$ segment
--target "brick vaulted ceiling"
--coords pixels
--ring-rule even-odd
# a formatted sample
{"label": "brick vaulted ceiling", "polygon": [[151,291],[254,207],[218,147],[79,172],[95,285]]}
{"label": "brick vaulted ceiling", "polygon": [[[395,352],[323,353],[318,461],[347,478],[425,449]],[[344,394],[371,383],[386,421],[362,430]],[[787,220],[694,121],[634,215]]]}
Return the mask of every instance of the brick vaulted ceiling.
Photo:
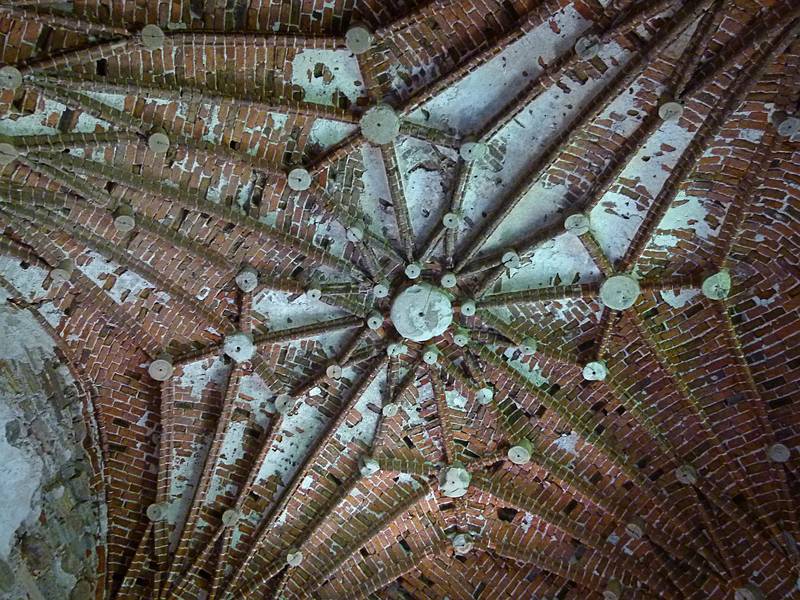
{"label": "brick vaulted ceiling", "polygon": [[[5,0],[0,7],[0,164],[0,272],[6,310],[29,311],[52,339],[83,393],[108,524],[93,597],[126,599],[253,598],[608,598],[794,598],[800,594],[799,455],[800,141],[800,3],[796,0],[140,0]],[[22,343],[3,332],[2,345]]]}

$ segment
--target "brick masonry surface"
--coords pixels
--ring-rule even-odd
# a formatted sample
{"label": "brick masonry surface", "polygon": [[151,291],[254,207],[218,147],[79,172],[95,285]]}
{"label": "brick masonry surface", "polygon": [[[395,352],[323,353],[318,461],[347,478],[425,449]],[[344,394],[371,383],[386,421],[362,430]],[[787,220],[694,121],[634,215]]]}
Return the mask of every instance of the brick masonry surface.
{"label": "brick masonry surface", "polygon": [[[8,0],[0,6],[0,416],[0,484],[13,507],[0,519],[0,597],[84,600],[282,598],[347,599],[693,599],[778,600],[800,597],[800,413],[796,389],[800,373],[800,3],[793,0]],[[404,305],[407,287],[428,285],[425,304]],[[401,338],[403,311],[421,334]],[[431,314],[432,296],[453,307]]]}

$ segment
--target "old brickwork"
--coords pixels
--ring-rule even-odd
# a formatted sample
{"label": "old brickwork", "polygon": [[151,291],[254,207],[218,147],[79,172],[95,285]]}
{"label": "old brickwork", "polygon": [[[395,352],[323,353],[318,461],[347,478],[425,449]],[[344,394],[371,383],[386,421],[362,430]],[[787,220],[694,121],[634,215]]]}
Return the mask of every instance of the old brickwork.
{"label": "old brickwork", "polygon": [[[59,472],[45,487],[67,483],[80,511],[66,521],[10,531],[11,558],[32,566],[33,580],[0,568],[0,590],[100,599],[363,598],[403,599],[634,598],[777,600],[800,595],[800,416],[795,388],[800,377],[800,4],[795,0],[226,0],[7,0],[0,8],[0,295],[10,316],[31,320],[75,383],[70,415],[87,429],[80,473]],[[17,357],[12,371],[0,373],[27,419],[44,392],[17,386],[20,369],[41,373]],[[430,291],[424,305],[404,305],[402,292],[418,283]],[[396,315],[405,310],[421,337],[401,339]],[[431,293],[445,296],[450,312],[430,314]],[[41,563],[45,545],[72,571]],[[73,554],[79,546],[91,559],[78,570]],[[68,503],[46,501],[43,520]],[[9,353],[17,341],[0,331]]]}

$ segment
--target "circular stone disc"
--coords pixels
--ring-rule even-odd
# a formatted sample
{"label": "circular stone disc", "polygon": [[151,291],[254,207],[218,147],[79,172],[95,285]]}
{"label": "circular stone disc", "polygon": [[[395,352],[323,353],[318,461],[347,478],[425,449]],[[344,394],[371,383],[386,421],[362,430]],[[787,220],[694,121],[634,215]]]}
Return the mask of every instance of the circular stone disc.
{"label": "circular stone disc", "polygon": [[697,472],[692,466],[688,465],[681,465],[675,469],[675,473],[677,480],[681,483],[685,485],[694,485],[697,481]]}
{"label": "circular stone disc", "polygon": [[390,357],[397,357],[403,355],[407,350],[406,346],[402,344],[396,343],[392,343],[387,346],[387,355]]}
{"label": "circular stone disc", "polygon": [[223,348],[224,353],[238,363],[246,361],[251,359],[255,353],[255,346],[251,336],[242,332],[239,332],[226,336],[224,341]]}
{"label": "circular stone disc", "polygon": [[3,166],[9,164],[15,160],[16,160],[19,155],[19,153],[15,147],[10,144],[6,143],[0,143],[0,166]]}
{"label": "circular stone disc", "polygon": [[413,341],[420,342],[429,340],[443,333],[451,325],[453,318],[453,311],[450,299],[443,291],[425,283],[411,286],[399,294],[395,299],[392,305],[390,315],[393,325],[400,335]]}
{"label": "circular stone disc", "polygon": [[599,40],[593,36],[581,37],[576,43],[574,49],[579,58],[586,60],[596,57],[600,49]]}
{"label": "circular stone disc", "polygon": [[362,132],[366,139],[375,144],[380,145],[388,144],[394,141],[398,135],[400,130],[400,119],[392,108],[387,105],[379,105],[367,111],[362,118],[360,123]]}
{"label": "circular stone disc", "polygon": [[287,556],[287,563],[289,566],[296,567],[300,565],[303,560],[303,556],[302,552],[299,551],[295,552],[290,552]]}
{"label": "circular stone disc", "polygon": [[519,347],[522,352],[527,355],[535,353],[537,351],[538,345],[537,341],[531,337],[527,337],[520,343]]}
{"label": "circular stone disc", "polygon": [[461,497],[465,495],[469,486],[471,479],[471,475],[466,469],[459,467],[452,467],[441,473],[440,478],[440,488],[443,495],[452,498]]}
{"label": "circular stone disc", "polygon": [[384,321],[383,317],[380,313],[376,312],[371,312],[367,319],[367,324],[368,328],[372,330],[376,330],[382,326]]}
{"label": "circular stone disc", "polygon": [[602,381],[606,379],[607,375],[607,369],[605,365],[602,361],[593,361],[586,364],[583,370],[583,376],[586,381]]}
{"label": "circular stone disc", "polygon": [[362,240],[364,236],[364,232],[362,228],[357,226],[353,226],[348,228],[346,232],[346,236],[349,241],[354,242],[358,242]]}
{"label": "circular stone disc", "polygon": [[165,154],[169,150],[170,142],[169,138],[166,134],[159,132],[149,135],[148,141],[148,145],[151,150],[152,151],[157,154]]}
{"label": "circular stone disc", "polygon": [[480,160],[486,156],[488,152],[488,147],[485,143],[479,142],[467,142],[462,145],[459,150],[459,153],[462,159],[467,162],[472,162]]}
{"label": "circular stone disc", "polygon": [[564,222],[565,230],[577,236],[586,234],[590,228],[589,218],[585,214],[578,213],[567,217]]}
{"label": "circular stone disc", "polygon": [[437,350],[432,348],[427,348],[423,354],[423,360],[426,364],[431,365],[435,364],[438,360],[438,354]]}
{"label": "circular stone disc", "polygon": [[789,137],[800,131],[800,119],[793,117],[788,117],[781,122],[777,130],[779,135]]}
{"label": "circular stone disc", "polygon": [[388,283],[383,282],[376,284],[373,288],[373,293],[376,298],[383,298],[388,297],[390,289]]}
{"label": "circular stone disc", "polygon": [[467,346],[470,340],[468,333],[458,333],[453,336],[454,342],[457,346],[462,347]]}
{"label": "circular stone disc", "polygon": [[416,263],[411,263],[406,266],[405,271],[405,275],[410,279],[417,279],[421,274],[421,267]]}
{"label": "circular stone disc", "polygon": [[452,212],[448,212],[443,215],[442,222],[443,226],[448,229],[454,229],[458,226],[459,222],[459,218],[457,214]]}
{"label": "circular stone disc", "polygon": [[779,443],[775,443],[769,447],[768,454],[769,458],[774,462],[780,463],[784,463],[788,461],[790,457],[790,449],[786,445]]}
{"label": "circular stone disc", "polygon": [[172,364],[169,360],[162,358],[158,358],[151,362],[148,368],[148,373],[150,377],[157,381],[167,381],[172,376],[174,368]]}
{"label": "circular stone disc", "polygon": [[144,27],[141,31],[141,36],[142,44],[147,48],[152,50],[160,48],[164,46],[165,35],[162,29],[156,25],[150,24]]}
{"label": "circular stone disc", "polygon": [[290,189],[294,191],[303,191],[307,190],[311,187],[312,179],[311,174],[304,168],[299,167],[290,171],[287,177],[287,182]]}
{"label": "circular stone disc", "polygon": [[503,254],[502,259],[502,263],[504,267],[511,269],[518,268],[521,262],[520,257],[517,252],[513,251],[508,251]]}
{"label": "circular stone disc", "polygon": [[721,271],[710,276],[703,281],[702,288],[703,294],[708,298],[714,300],[720,300],[725,298],[729,295],[731,288],[731,279],[728,271]]}
{"label": "circular stone disc", "polygon": [[247,292],[252,292],[258,286],[258,275],[256,270],[251,267],[246,267],[239,272],[235,277],[235,281],[240,290]]}
{"label": "circular stone disc", "polygon": [[644,535],[644,528],[643,523],[639,520],[628,522],[625,527],[625,531],[634,539],[641,539]]}
{"label": "circular stone disc", "polygon": [[149,505],[146,510],[146,514],[149,520],[153,522],[163,521],[166,517],[166,507],[161,503],[155,503]]}
{"label": "circular stone disc", "polygon": [[464,555],[468,553],[473,549],[473,545],[469,537],[464,534],[458,534],[453,537],[452,544],[454,550],[456,554],[460,555]]}
{"label": "circular stone disc", "polygon": [[477,309],[475,301],[468,300],[461,303],[460,308],[461,313],[465,316],[471,316],[475,315]]}
{"label": "circular stone disc", "polygon": [[354,25],[347,30],[345,37],[346,46],[353,54],[358,55],[366,53],[370,48],[373,40],[371,32],[366,27],[359,25]]}
{"label": "circular stone disc", "polygon": [[135,227],[135,218],[131,215],[120,215],[114,218],[114,228],[120,233],[128,233],[132,231]]}
{"label": "circular stone disc", "polygon": [[393,403],[388,403],[382,407],[382,414],[387,417],[393,417],[397,415],[399,409],[397,404]]}
{"label": "circular stone disc", "polygon": [[489,404],[493,400],[494,393],[492,389],[487,387],[488,388],[482,388],[476,392],[476,397],[479,403],[483,405]]}
{"label": "circular stone disc", "polygon": [[240,516],[237,510],[229,509],[224,511],[222,517],[222,522],[224,526],[229,527],[235,524],[239,520]]}
{"label": "circular stone disc", "polygon": [[613,310],[624,310],[629,308],[634,305],[640,293],[640,287],[638,281],[629,275],[617,275],[608,278],[602,285],[600,289],[600,297],[604,305]]}
{"label": "circular stone disc", "polygon": [[683,105],[677,102],[666,102],[659,107],[659,115],[662,120],[667,121],[677,121],[682,115],[684,110]]}
{"label": "circular stone disc", "polygon": [[15,67],[9,65],[0,68],[0,88],[5,89],[16,90],[22,83],[22,76],[20,71]]}
{"label": "circular stone disc", "polygon": [[443,274],[440,280],[440,283],[443,288],[452,288],[456,286],[457,282],[457,277],[453,272],[448,272]]}
{"label": "circular stone disc", "polygon": [[51,270],[50,275],[51,279],[55,284],[60,285],[68,281],[71,277],[71,273],[63,269],[59,268],[54,268],[56,269]]}
{"label": "circular stone disc", "polygon": [[519,465],[527,464],[531,458],[531,454],[528,448],[521,445],[517,445],[511,447],[508,451],[508,459],[513,463]]}

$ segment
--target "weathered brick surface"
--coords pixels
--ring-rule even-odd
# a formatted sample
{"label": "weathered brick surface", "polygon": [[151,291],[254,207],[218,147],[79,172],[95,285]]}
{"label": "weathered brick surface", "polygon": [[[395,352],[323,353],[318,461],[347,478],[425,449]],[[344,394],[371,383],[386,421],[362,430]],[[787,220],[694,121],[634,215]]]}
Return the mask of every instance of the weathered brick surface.
{"label": "weathered brick surface", "polygon": [[[0,7],[0,63],[17,66],[25,79],[17,90],[0,89],[0,253],[9,303],[34,315],[74,374],[97,434],[84,444],[93,453],[91,490],[105,493],[108,536],[97,552],[97,598],[562,598],[611,597],[618,584],[625,598],[728,598],[749,583],[769,600],[796,595],[800,427],[795,390],[800,374],[798,319],[798,140],[778,130],[796,112],[800,88],[800,7],[792,0],[655,2],[579,0],[240,1],[80,0],[61,13],[36,0]],[[402,272],[411,260],[420,260],[424,282],[456,272],[454,328],[387,358],[387,343],[400,341],[388,315],[395,296],[410,283]],[[359,119],[380,101],[398,110],[400,138],[378,148]],[[632,272],[643,288],[634,306],[620,312],[604,306],[602,284],[618,272]],[[256,353],[236,364],[225,352],[226,337],[238,331],[254,334]],[[725,300],[709,300],[697,288],[720,268],[730,272],[733,288]],[[345,35],[354,22],[373,31],[372,47],[357,58],[347,50]],[[472,476],[465,496],[447,497],[442,478],[461,466]],[[148,364],[166,350],[173,356],[175,373],[162,384],[149,377]],[[486,157],[468,164],[457,152],[467,139],[486,143]],[[563,232],[564,218],[579,210],[589,215],[589,233]],[[245,293],[233,279],[245,264],[259,271],[259,286]],[[148,23],[163,27],[164,47],[147,48],[138,32]],[[599,36],[599,55],[583,56],[573,50],[580,36]],[[604,382],[585,379],[583,366],[600,359],[609,370]],[[665,123],[658,110],[675,97],[684,104],[681,117]],[[130,207],[136,217],[133,232],[119,231],[114,219]],[[508,448],[529,443],[531,461],[514,465]],[[690,464],[698,474],[694,485],[680,484],[675,470]],[[306,190],[287,174],[302,164],[312,177]],[[472,549],[460,555],[450,539],[457,534],[471,535]],[[771,461],[768,450],[778,442],[790,450],[787,462]],[[68,283],[54,280],[66,257],[73,261]],[[166,153],[150,142],[154,132],[168,135]],[[157,502],[166,515],[150,523],[146,511]],[[446,230],[440,215],[453,211],[460,224]],[[383,321],[367,328],[364,319],[376,309]],[[52,275],[30,283],[28,268]],[[521,265],[506,262],[513,248]]]}

